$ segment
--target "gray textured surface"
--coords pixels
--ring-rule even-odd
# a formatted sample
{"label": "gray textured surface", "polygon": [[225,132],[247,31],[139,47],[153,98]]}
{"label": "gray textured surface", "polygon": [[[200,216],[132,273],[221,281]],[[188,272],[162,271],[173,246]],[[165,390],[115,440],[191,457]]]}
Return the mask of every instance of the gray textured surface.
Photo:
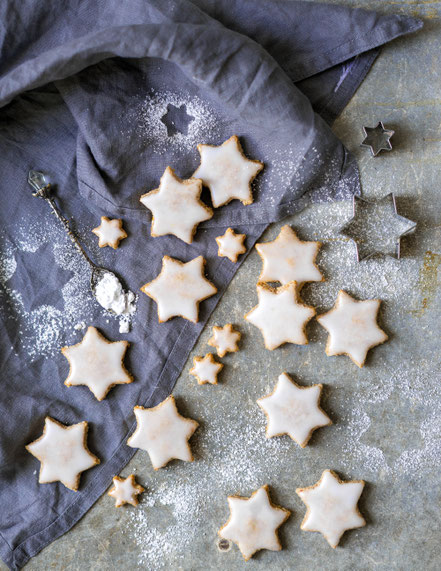
{"label": "gray textured surface", "polygon": [[[327,358],[324,352],[326,333],[314,322],[308,329],[311,345],[304,347],[287,346],[272,352],[264,350],[260,333],[241,318],[256,303],[255,286],[261,262],[254,251],[236,276],[197,345],[178,382],[175,393],[180,411],[202,423],[191,441],[196,460],[193,464],[175,462],[155,474],[145,452],[139,452],[123,474],[134,472],[147,491],[139,508],[114,509],[112,500],[105,495],[73,530],[44,550],[25,569],[186,569],[240,569],[246,566],[237,548],[221,554],[216,547],[216,531],[228,518],[226,495],[233,493],[248,495],[261,484],[269,483],[274,501],[293,511],[291,517],[281,530],[282,552],[262,552],[247,564],[246,568],[299,569],[439,569],[441,565],[440,526],[441,398],[440,393],[441,352],[439,331],[441,303],[438,268],[441,263],[440,133],[439,118],[441,80],[439,63],[441,2],[338,0],[344,4],[426,17],[426,27],[417,35],[400,40],[385,48],[355,97],[335,125],[335,131],[359,159],[365,197],[372,198],[396,192],[400,213],[418,222],[417,234],[403,240],[401,262],[386,258],[355,264],[353,246],[334,234],[350,214],[350,204],[316,205],[288,220],[304,239],[319,239],[325,243],[318,262],[328,281],[304,287],[303,297],[321,312],[332,306],[338,290],[343,287],[359,298],[378,297],[382,299],[381,323],[390,336],[389,342],[371,352],[366,365],[361,371],[346,357]],[[359,505],[369,525],[346,534],[339,548],[332,550],[320,535],[299,530],[305,507],[295,493],[295,487],[315,484],[324,468],[332,468],[345,478],[365,479],[367,484]],[[289,371],[301,385],[322,382],[325,386],[322,403],[335,425],[318,430],[304,451],[285,436],[267,441],[264,436],[265,418],[254,400],[269,392],[280,372]],[[212,325],[234,322],[244,334],[240,352],[223,358],[225,366],[218,386],[199,386],[188,373],[193,355],[205,354]],[[360,147],[362,125],[375,125],[379,119],[396,131],[393,151],[372,159],[369,150]],[[279,228],[272,226],[263,239],[275,238]]]}

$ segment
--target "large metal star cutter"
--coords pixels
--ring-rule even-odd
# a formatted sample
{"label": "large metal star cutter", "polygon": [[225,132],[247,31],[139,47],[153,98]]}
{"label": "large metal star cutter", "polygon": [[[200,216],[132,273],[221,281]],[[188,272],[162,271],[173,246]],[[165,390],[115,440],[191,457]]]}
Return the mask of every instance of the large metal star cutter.
{"label": "large metal star cutter", "polygon": [[361,144],[361,146],[369,147],[373,156],[377,156],[381,150],[385,150],[389,151],[392,150],[392,145],[390,139],[395,133],[393,130],[385,128],[383,123],[381,121],[374,127],[363,127],[363,130],[365,137]]}
{"label": "large metal star cutter", "polygon": [[374,201],[368,201],[357,196],[353,196],[353,217],[341,228],[339,232],[354,242],[356,249],[356,257],[358,261],[372,257],[378,254],[387,255],[400,259],[400,242],[402,237],[411,233],[416,229],[416,223],[398,214],[394,194],[391,193],[378,200]]}

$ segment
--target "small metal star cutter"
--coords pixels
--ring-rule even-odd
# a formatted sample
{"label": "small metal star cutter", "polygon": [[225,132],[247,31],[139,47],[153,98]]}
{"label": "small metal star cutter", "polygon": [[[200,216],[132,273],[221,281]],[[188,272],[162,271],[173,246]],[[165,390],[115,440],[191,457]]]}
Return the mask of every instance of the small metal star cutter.
{"label": "small metal star cutter", "polygon": [[338,232],[354,242],[356,251],[356,258],[358,262],[379,254],[400,258],[400,248],[401,238],[415,231],[416,223],[398,214],[394,193],[390,193],[377,201],[368,201],[357,196],[353,196],[353,216]]}
{"label": "small metal star cutter", "polygon": [[394,135],[395,131],[385,128],[383,123],[381,121],[374,127],[363,127],[363,130],[365,137],[361,144],[361,146],[369,147],[373,156],[375,157],[383,150],[389,151],[392,150],[392,145],[390,141],[391,137]]}

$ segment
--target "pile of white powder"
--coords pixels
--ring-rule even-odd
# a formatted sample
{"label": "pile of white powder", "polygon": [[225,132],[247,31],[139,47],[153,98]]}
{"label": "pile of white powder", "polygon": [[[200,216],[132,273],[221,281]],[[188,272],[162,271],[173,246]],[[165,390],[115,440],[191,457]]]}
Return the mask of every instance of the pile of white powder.
{"label": "pile of white powder", "polygon": [[97,283],[95,292],[97,301],[103,308],[112,312],[120,317],[120,324],[119,331],[122,333],[130,331],[130,318],[136,310],[136,303],[137,299],[134,293],[130,291],[126,292],[124,291],[120,282],[116,276],[110,272],[106,272]]}

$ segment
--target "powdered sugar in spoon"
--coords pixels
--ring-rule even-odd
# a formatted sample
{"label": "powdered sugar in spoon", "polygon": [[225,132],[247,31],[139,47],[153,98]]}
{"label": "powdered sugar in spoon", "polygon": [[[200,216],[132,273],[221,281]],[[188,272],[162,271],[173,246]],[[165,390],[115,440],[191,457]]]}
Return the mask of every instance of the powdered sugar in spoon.
{"label": "powdered sugar in spoon", "polygon": [[91,275],[90,286],[93,295],[100,305],[113,314],[120,316],[132,314],[135,310],[135,295],[130,291],[124,292],[120,281],[116,275],[111,271],[94,264],[86,253],[83,247],[70,227],[68,220],[64,217],[51,195],[51,185],[46,180],[44,174],[38,171],[30,170],[28,176],[28,182],[34,191],[32,196],[43,198],[50,206],[53,212],[63,225],[67,233],[77,249],[89,265],[91,269]]}

